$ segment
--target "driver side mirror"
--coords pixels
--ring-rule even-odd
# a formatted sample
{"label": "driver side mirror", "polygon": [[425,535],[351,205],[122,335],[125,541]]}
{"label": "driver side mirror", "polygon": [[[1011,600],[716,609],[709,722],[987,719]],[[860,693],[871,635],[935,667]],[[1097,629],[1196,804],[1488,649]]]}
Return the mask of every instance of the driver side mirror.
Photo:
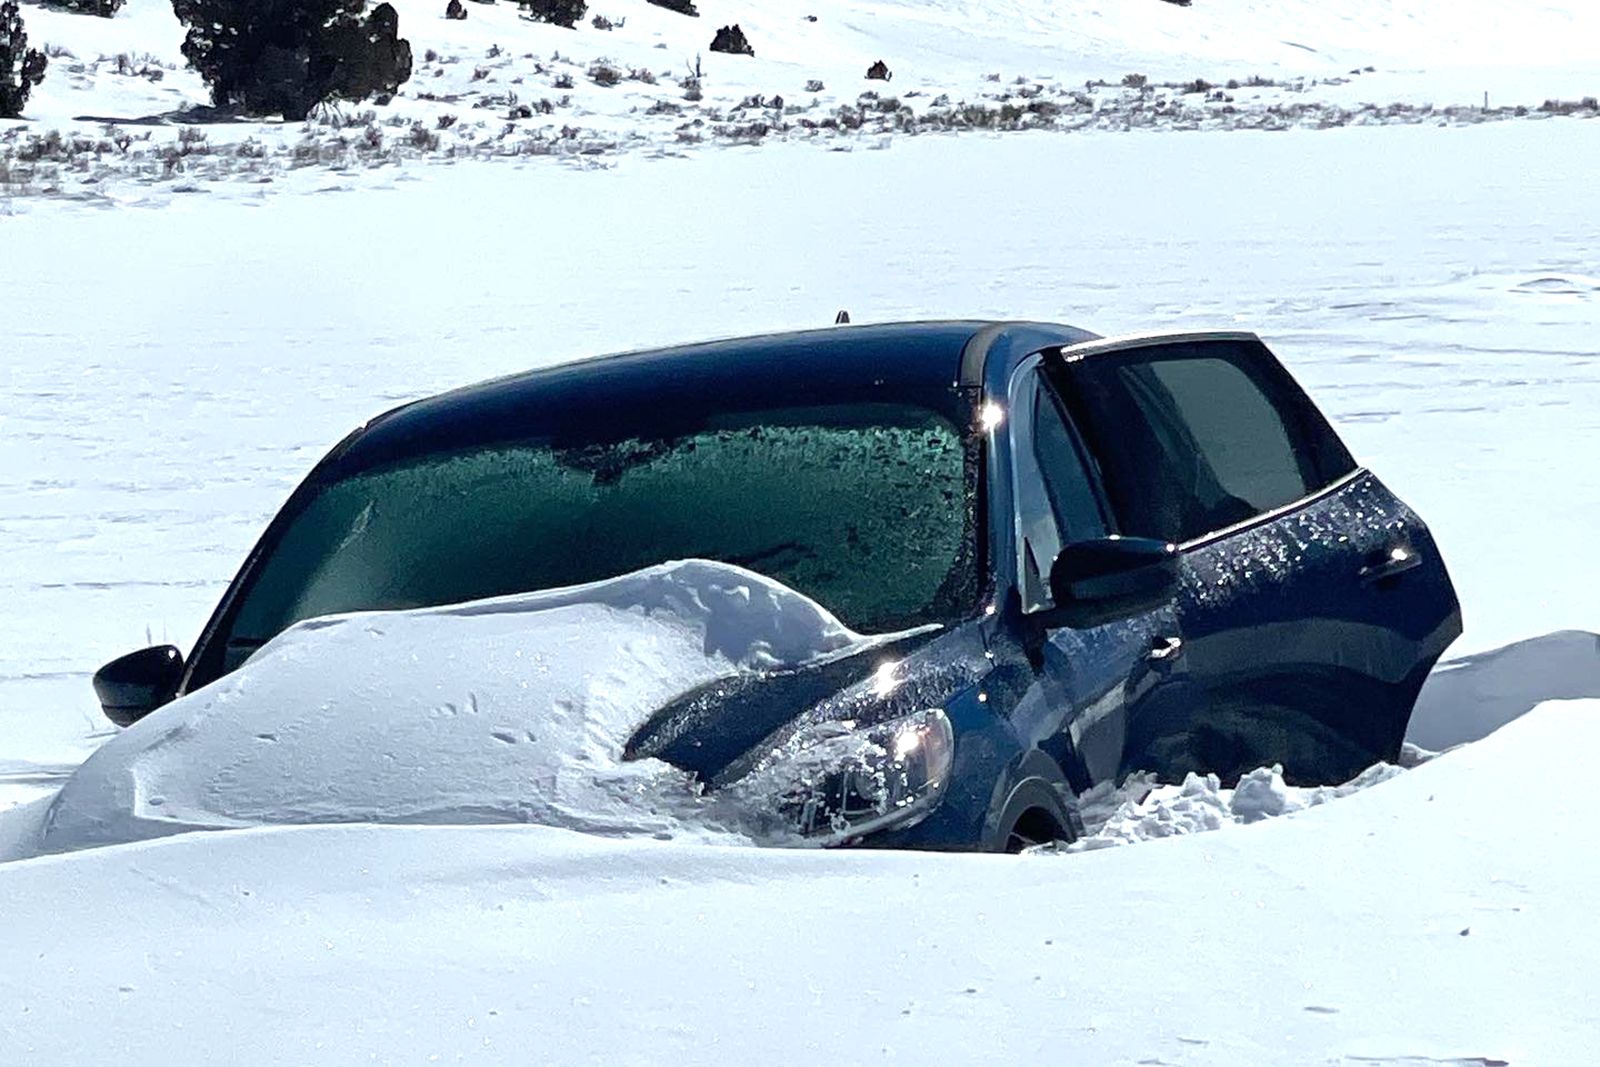
{"label": "driver side mirror", "polygon": [[143,649],[120,657],[103,666],[93,677],[93,686],[105,716],[118,726],[127,726],[174,699],[183,674],[184,660],[179,650],[170,644]]}
{"label": "driver side mirror", "polygon": [[1069,544],[1060,551],[1050,570],[1050,588],[1055,607],[1051,615],[1066,625],[1079,628],[1099,625],[1152,609],[1172,599],[1179,586],[1179,554],[1176,545],[1159,539],[1113,536]]}

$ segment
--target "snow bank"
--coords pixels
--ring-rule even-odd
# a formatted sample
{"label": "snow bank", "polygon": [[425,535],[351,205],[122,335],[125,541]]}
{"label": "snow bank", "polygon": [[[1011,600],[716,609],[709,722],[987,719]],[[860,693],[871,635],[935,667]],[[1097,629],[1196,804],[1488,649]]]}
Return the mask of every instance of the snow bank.
{"label": "snow bank", "polygon": [[703,848],[675,841],[609,840],[543,827],[305,826],[185,836],[0,865],[7,934],[0,941],[0,1051],[11,1062],[157,1064],[203,1061],[225,1046],[236,1064],[403,1062],[811,1065],[828,1062],[1282,1064],[1576,1064],[1589,1062],[1600,1023],[1591,946],[1600,940],[1600,867],[1569,828],[1587,825],[1585,790],[1538,791],[1537,812],[1507,797],[1521,783],[1584,781],[1600,738],[1600,702],[1547,704],[1488,738],[1335,804],[1233,830],[1057,858]]}
{"label": "snow bank", "polygon": [[[1131,775],[1123,784],[1098,786],[1081,797],[1081,811],[1087,834],[1063,851],[1080,852],[1243,825],[1305,810],[1387,781],[1402,772],[1403,767],[1379,762],[1350,781],[1335,786],[1295,787],[1285,783],[1279,766],[1263,767],[1244,774],[1234,788],[1222,788],[1216,775],[1188,774],[1182,784],[1165,785],[1144,774]],[[1433,755],[1408,745],[1408,765],[1419,765]],[[1040,846],[1039,852],[1062,851],[1050,846]]]}
{"label": "snow bank", "polygon": [[608,834],[691,834],[705,807],[689,775],[657,760],[621,761],[625,741],[658,707],[700,684],[735,673],[796,666],[880,642],[851,632],[820,606],[779,583],[736,567],[702,560],[663,565],[591,585],[431,609],[336,616],[299,623],[264,647],[239,671],[148,716],[101,747],[66,783],[46,814],[36,847],[57,852],[182,832],[270,823],[364,822],[391,823],[529,822]]}
{"label": "snow bank", "polygon": [[1560,631],[1443,663],[1431,673],[1420,694],[1406,738],[1424,748],[1438,750],[1480,739],[1547,700],[1600,698],[1600,634],[1583,631]]}

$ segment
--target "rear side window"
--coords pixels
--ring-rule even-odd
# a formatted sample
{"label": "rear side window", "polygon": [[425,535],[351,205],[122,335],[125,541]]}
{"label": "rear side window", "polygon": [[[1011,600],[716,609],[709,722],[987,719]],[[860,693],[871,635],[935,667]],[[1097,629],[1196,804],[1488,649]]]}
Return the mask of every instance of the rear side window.
{"label": "rear side window", "polygon": [[1190,541],[1305,497],[1353,469],[1353,461],[1312,404],[1258,342],[1180,342],[1087,358],[1070,368],[1075,412],[1106,475],[1107,491],[1123,533]]}

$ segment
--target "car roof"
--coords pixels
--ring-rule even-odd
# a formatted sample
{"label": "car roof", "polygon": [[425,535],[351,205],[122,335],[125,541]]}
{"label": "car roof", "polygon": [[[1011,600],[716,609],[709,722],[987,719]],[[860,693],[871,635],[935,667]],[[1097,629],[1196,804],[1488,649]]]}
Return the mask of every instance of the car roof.
{"label": "car roof", "polygon": [[344,472],[372,467],[422,452],[440,451],[538,435],[630,435],[629,427],[670,413],[820,405],[874,400],[923,404],[962,422],[969,416],[984,377],[1006,369],[990,365],[995,360],[1012,365],[1030,350],[1094,338],[1093,334],[1070,327],[982,320],[950,320],[832,327],[708,341],[584,359],[488,380],[409,403],[377,417],[346,441],[327,462]]}

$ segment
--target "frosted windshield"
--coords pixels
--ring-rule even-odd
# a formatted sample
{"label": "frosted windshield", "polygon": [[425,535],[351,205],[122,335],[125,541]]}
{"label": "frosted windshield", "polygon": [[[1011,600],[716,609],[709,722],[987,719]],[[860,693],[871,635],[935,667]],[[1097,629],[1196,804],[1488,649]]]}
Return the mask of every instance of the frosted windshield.
{"label": "frosted windshield", "polygon": [[882,631],[951,618],[967,610],[976,594],[968,463],[961,431],[943,416],[909,405],[871,404],[742,414],[669,440],[631,439],[562,448],[535,441],[427,456],[345,478],[326,487],[295,518],[251,581],[231,629],[230,646],[255,646],[300,619],[355,610],[420,607],[595,581],[673,559],[702,558],[742,565],[813,597],[858,631]]}

